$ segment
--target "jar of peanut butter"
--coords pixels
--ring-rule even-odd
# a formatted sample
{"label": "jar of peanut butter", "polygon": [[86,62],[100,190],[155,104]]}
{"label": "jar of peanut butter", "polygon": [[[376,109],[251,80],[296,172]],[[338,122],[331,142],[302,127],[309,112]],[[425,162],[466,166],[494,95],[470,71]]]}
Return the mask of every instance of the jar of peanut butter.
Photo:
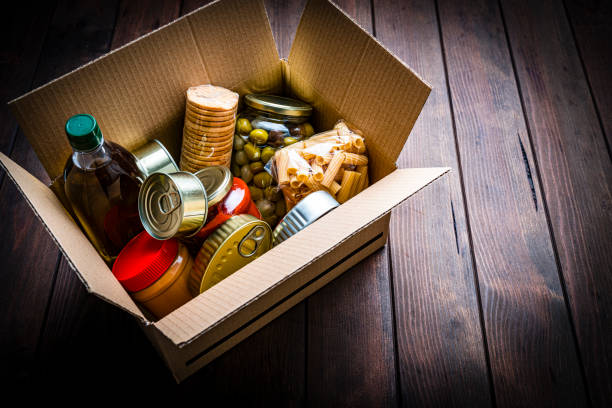
{"label": "jar of peanut butter", "polygon": [[129,242],[122,250],[114,263],[112,272],[118,280],[136,302],[143,306],[157,318],[161,318],[188,301],[192,298],[188,286],[188,280],[193,263],[192,259],[186,247],[176,239],[158,240],[150,236],[147,232],[143,231]]}

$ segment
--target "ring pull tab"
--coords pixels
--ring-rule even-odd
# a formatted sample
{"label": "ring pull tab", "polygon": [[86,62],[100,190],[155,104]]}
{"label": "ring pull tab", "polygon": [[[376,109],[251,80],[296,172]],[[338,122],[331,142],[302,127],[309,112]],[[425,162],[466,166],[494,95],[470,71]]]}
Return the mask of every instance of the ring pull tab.
{"label": "ring pull tab", "polygon": [[180,207],[181,203],[180,196],[177,192],[166,192],[160,196],[158,201],[159,209],[162,214],[166,215],[171,213]]}
{"label": "ring pull tab", "polygon": [[243,238],[240,242],[238,246],[238,253],[242,256],[246,258],[253,256],[257,251],[260,246],[266,237],[266,230],[263,226],[259,225],[251,229]]}

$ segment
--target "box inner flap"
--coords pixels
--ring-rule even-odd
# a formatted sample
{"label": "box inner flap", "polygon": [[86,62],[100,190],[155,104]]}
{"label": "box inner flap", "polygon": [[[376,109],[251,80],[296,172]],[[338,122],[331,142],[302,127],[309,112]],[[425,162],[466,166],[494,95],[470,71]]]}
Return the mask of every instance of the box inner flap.
{"label": "box inner flap", "polygon": [[255,0],[226,0],[208,5],[157,30],[11,102],[11,109],[51,179],[59,176],[71,151],[64,132],[65,121],[74,114],[86,112],[96,117],[105,137],[131,150],[154,138],[161,140],[176,158],[179,152],[185,104],[185,92],[188,87],[209,82],[244,92],[257,92],[281,89],[280,61],[263,2]]}
{"label": "box inner flap", "polygon": [[[298,27],[288,60],[291,71],[286,79],[291,94],[314,105],[318,116],[314,120],[323,128],[330,128],[341,116],[366,134],[370,157],[375,161],[395,163],[420,112],[431,90],[430,86],[426,83],[406,65],[387,50],[376,40],[334,5],[324,0],[311,0],[307,4]],[[374,179],[378,179],[380,175],[374,174]]]}
{"label": "box inner flap", "polygon": [[10,177],[16,185],[36,215],[41,221],[67,259],[69,263],[89,291],[125,310],[144,321],[147,320],[142,313],[114,276],[95,249],[69,215],[55,195],[49,188],[6,156],[0,152],[0,161]]}
{"label": "box inner flap", "polygon": [[[413,194],[450,170],[449,168],[415,168],[397,170],[370,187],[267,253],[171,313],[154,324],[172,341],[179,346],[191,341],[241,309],[318,258],[329,252],[358,231],[376,220]],[[337,253],[338,260],[344,255]]]}

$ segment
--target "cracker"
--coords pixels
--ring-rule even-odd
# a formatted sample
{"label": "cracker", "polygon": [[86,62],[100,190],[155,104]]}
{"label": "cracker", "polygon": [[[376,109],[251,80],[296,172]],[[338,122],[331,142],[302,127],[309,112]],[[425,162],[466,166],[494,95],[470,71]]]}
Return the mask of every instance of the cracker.
{"label": "cracker", "polygon": [[186,117],[183,125],[191,130],[195,133],[216,134],[226,134],[234,131],[235,123],[230,123],[229,125],[221,126],[206,126],[195,123],[190,120]]}
{"label": "cracker", "polygon": [[184,151],[190,155],[198,157],[202,156],[202,157],[225,154],[232,150],[232,146],[226,147],[217,147],[199,146],[195,146],[185,143],[184,143],[182,147],[182,151]]}
{"label": "cracker", "polygon": [[210,134],[193,132],[187,128],[183,128],[183,135],[186,136],[195,142],[207,142],[210,144],[224,144],[233,142],[234,133],[232,132],[225,134]]}
{"label": "cracker", "polygon": [[239,98],[238,94],[225,88],[209,84],[205,84],[188,88],[186,93],[187,95],[187,101],[196,107],[204,110],[217,111],[227,111],[234,110],[237,106]]}
{"label": "cracker", "polygon": [[214,111],[202,109],[198,107],[187,101],[186,104],[186,112],[199,116],[205,117],[212,121],[219,120],[219,118],[223,118],[226,120],[236,116],[237,114],[237,108],[227,111]]}
{"label": "cracker", "polygon": [[190,153],[186,150],[181,151],[181,157],[190,161],[194,163],[206,163],[211,162],[226,161],[228,155],[231,156],[231,152],[213,152],[210,156],[206,155],[202,155],[202,156]]}
{"label": "cracker", "polygon": [[189,120],[191,122],[198,125],[212,127],[216,126],[221,127],[226,126],[231,124],[235,124],[236,119],[233,116],[231,119],[227,119],[220,117],[221,120],[210,120],[206,118],[203,118],[188,111],[186,111],[185,116],[185,121]]}

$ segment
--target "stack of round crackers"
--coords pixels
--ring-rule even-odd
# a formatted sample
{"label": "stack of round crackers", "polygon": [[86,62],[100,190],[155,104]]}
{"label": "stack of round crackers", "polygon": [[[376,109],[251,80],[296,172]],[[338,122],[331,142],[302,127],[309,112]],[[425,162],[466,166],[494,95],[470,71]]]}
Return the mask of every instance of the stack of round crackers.
{"label": "stack of round crackers", "polygon": [[237,107],[239,98],[238,94],[222,87],[206,84],[188,88],[187,92],[186,107],[181,155],[179,167],[184,171],[195,172],[207,166],[230,166]]}

